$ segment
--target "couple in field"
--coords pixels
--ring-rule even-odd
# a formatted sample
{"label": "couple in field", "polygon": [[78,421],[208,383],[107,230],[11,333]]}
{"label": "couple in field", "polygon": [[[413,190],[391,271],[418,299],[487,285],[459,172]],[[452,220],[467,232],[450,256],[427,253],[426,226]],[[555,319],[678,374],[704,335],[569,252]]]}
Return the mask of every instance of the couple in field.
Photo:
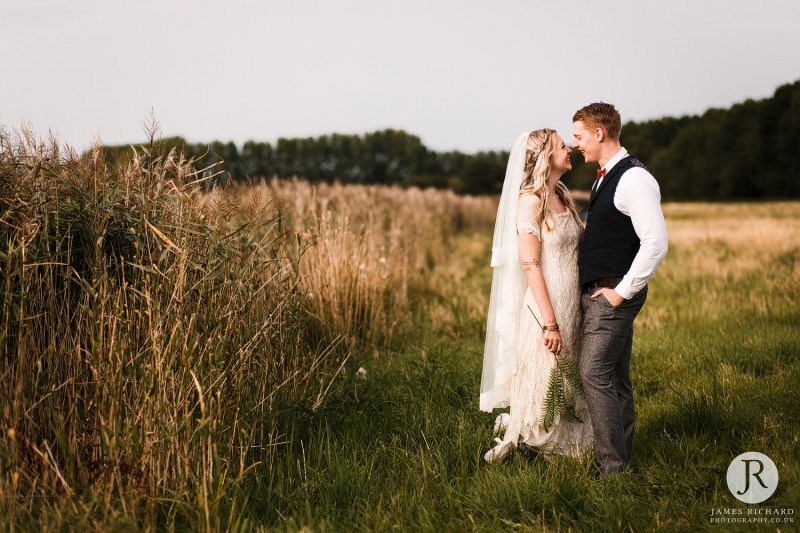
{"label": "couple in field", "polygon": [[647,283],[667,253],[667,237],[657,182],[641,162],[632,157],[620,144],[621,118],[614,105],[595,102],[577,111],[573,118],[573,149],[579,150],[587,162],[597,162],[600,167],[590,197],[585,229],[566,187],[559,180],[571,167],[570,150],[555,130],[543,129],[521,135],[511,150],[496,221],[491,264],[494,269],[489,309],[480,400],[481,411],[509,406],[510,412],[499,416],[494,430],[505,433],[484,456],[488,462],[500,460],[519,444],[534,447],[546,454],[582,456],[593,448],[596,462],[603,474],[624,470],[631,462],[635,414],[630,368],[634,320],[647,298]]}

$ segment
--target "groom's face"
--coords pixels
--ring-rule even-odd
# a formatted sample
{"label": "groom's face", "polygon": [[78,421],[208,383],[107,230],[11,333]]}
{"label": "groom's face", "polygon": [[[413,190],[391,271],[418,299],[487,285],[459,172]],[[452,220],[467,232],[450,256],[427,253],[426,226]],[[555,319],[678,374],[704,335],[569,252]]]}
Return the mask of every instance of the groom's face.
{"label": "groom's face", "polygon": [[600,138],[597,134],[596,130],[587,129],[586,125],[581,121],[575,121],[573,124],[573,148],[581,152],[584,156],[585,162],[594,162],[598,161],[601,151]]}

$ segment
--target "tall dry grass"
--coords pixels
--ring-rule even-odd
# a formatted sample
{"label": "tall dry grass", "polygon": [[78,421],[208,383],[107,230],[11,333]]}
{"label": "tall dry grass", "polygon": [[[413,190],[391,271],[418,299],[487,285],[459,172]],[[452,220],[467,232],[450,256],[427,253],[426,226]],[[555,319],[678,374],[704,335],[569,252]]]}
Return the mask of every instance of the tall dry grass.
{"label": "tall dry grass", "polygon": [[424,292],[440,281],[431,279],[430,274],[434,266],[450,260],[451,238],[459,232],[492,226],[496,210],[496,198],[459,196],[450,191],[428,190],[370,185],[312,184],[299,180],[284,181],[273,179],[253,185],[215,191],[201,198],[202,205],[213,205],[233,199],[242,217],[276,208],[290,213],[292,231],[308,248],[299,260],[299,284],[327,337],[343,335],[349,344],[375,346],[387,343],[408,319],[409,291]]}
{"label": "tall dry grass", "polygon": [[353,350],[370,350],[387,341],[409,321],[413,292],[429,286],[429,269],[446,258],[450,235],[493,219],[494,200],[458,197],[448,192],[362,186],[320,185],[277,181],[204,193],[201,173],[177,151],[161,151],[153,139],[116,165],[110,165],[99,147],[82,155],[26,132],[0,131],[0,377],[7,386],[0,389],[0,512],[2,527],[29,529],[107,529],[126,525],[213,530],[243,527],[247,495],[238,486],[258,464],[258,483],[269,485],[271,468],[294,453],[284,446],[297,426],[294,414],[319,408]]}
{"label": "tall dry grass", "polygon": [[198,529],[223,529],[237,514],[236,485],[255,464],[272,461],[282,438],[275,408],[300,402],[311,406],[320,404],[338,366],[327,359],[348,357],[336,337],[322,343],[307,334],[308,312],[299,289],[298,259],[302,251],[284,225],[285,214],[274,209],[237,227],[229,203],[199,210],[195,201],[201,185],[192,163],[176,152],[156,153],[152,146],[136,149],[128,162],[110,168],[99,147],[82,156],[26,132],[3,131],[0,137],[0,376],[4,385],[0,390],[0,514],[8,518],[4,525],[40,528],[106,527],[114,523],[184,523]]}
{"label": "tall dry grass", "polygon": [[671,299],[684,298],[679,292],[690,290],[695,298],[692,306],[687,308],[673,305],[649,306],[637,322],[641,326],[659,327],[673,319],[687,321],[704,320],[710,316],[718,316],[722,309],[732,313],[746,308],[756,311],[760,317],[766,318],[789,312],[800,304],[800,288],[795,281],[800,278],[800,202],[769,202],[765,203],[666,203],[663,208],[667,224],[670,252],[654,280],[659,292]]}
{"label": "tall dry grass", "polygon": [[[797,252],[800,247],[800,207],[797,202],[711,204],[707,203],[666,204],[664,208],[670,242],[681,250],[691,250],[691,262],[684,265],[697,273],[708,274],[724,278],[729,278],[743,275],[753,270],[760,269],[783,256]],[[793,275],[800,274],[797,269],[800,265],[794,265]]]}

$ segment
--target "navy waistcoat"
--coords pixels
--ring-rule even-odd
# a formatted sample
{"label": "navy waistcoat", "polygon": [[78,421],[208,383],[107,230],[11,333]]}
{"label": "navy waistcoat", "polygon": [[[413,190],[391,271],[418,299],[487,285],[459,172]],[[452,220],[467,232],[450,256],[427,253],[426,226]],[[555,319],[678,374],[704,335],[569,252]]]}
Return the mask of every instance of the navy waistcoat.
{"label": "navy waistcoat", "polygon": [[614,197],[620,179],[625,172],[633,167],[647,168],[632,156],[628,155],[615,165],[605,176],[602,182],[590,198],[585,234],[581,243],[579,255],[579,276],[582,285],[604,278],[622,278],[628,271],[640,247],[640,241],[635,231],[630,217],[617,210],[614,204]]}

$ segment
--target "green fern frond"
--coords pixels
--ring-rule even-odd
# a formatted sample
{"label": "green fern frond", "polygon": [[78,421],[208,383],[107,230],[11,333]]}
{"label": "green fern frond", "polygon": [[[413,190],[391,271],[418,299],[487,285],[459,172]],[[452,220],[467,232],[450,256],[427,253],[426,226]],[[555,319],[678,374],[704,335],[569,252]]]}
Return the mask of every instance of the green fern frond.
{"label": "green fern frond", "polygon": [[561,415],[563,419],[568,421],[580,423],[584,421],[577,415],[577,410],[575,393],[571,391],[564,395],[563,409]]}
{"label": "green fern frond", "polygon": [[556,418],[558,414],[560,405],[563,401],[563,386],[557,364],[551,371],[548,381],[547,389],[542,408],[542,425],[545,431],[549,430],[555,422]]}
{"label": "green fern frond", "polygon": [[541,413],[542,427],[547,432],[559,418],[568,421],[582,423],[583,421],[577,414],[576,396],[586,397],[578,369],[574,361],[557,354],[555,365],[550,374]]}
{"label": "green fern frond", "polygon": [[557,359],[562,374],[573,391],[580,397],[585,398],[585,394],[581,377],[574,360],[562,356],[558,356]]}

